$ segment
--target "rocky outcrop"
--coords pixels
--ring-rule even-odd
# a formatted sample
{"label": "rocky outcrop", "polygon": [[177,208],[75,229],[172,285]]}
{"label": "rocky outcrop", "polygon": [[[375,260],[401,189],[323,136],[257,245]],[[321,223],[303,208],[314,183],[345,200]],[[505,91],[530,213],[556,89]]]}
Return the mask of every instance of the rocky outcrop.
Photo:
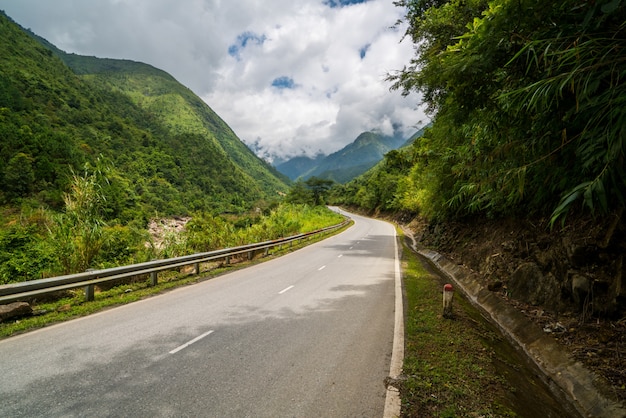
{"label": "rocky outcrop", "polygon": [[508,288],[510,296],[516,299],[535,305],[546,305],[551,306],[559,302],[560,292],[560,284],[551,272],[544,274],[539,265],[533,262],[523,262],[515,269],[508,282]]}
{"label": "rocky outcrop", "polygon": [[608,217],[602,222],[597,219],[580,219],[570,222],[566,227],[550,229],[546,220],[529,221],[516,219],[498,220],[473,219],[463,223],[458,222],[435,225],[422,225],[418,228],[411,228],[416,233],[418,242],[425,247],[435,249],[476,272],[485,280],[485,286],[525,303],[544,307],[555,312],[573,311],[589,316],[620,317],[626,315],[626,283],[623,258],[626,253],[626,229],[619,213]]}
{"label": "rocky outcrop", "polygon": [[151,238],[151,242],[147,244],[147,246],[152,245],[155,249],[159,250],[163,248],[164,244],[168,237],[174,237],[184,230],[185,226],[191,219],[190,217],[174,217],[170,218],[151,219],[147,228]]}

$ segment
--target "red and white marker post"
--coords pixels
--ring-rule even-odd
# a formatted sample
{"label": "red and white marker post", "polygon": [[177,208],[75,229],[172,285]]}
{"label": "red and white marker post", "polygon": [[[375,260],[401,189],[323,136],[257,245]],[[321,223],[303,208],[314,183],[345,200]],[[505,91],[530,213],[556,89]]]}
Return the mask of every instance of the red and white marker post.
{"label": "red and white marker post", "polygon": [[443,318],[452,318],[452,304],[454,292],[453,286],[450,284],[445,284],[443,288]]}

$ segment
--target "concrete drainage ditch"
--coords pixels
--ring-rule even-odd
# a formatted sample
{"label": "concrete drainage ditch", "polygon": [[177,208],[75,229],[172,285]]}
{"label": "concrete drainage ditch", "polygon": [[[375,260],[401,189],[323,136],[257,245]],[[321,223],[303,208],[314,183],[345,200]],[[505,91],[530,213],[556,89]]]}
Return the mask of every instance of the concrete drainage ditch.
{"label": "concrete drainage ditch", "polygon": [[[563,417],[575,412],[585,417],[615,418],[626,417],[626,410],[623,405],[611,399],[608,388],[591,372],[567,356],[558,344],[521,313],[500,299],[473,279],[459,266],[433,250],[417,250],[413,244],[412,249],[426,259],[447,280],[452,282],[457,290],[482,312],[484,317],[497,327],[506,339],[508,344],[523,355],[528,361],[528,367],[537,369],[538,375],[557,401],[561,399],[567,402],[561,402]],[[519,383],[520,387],[526,379],[522,373]],[[539,400],[546,394],[537,394]],[[529,376],[533,374],[533,370],[529,370]],[[532,390],[521,387],[521,390]],[[528,409],[533,406],[528,404]],[[561,413],[556,412],[556,417]]]}

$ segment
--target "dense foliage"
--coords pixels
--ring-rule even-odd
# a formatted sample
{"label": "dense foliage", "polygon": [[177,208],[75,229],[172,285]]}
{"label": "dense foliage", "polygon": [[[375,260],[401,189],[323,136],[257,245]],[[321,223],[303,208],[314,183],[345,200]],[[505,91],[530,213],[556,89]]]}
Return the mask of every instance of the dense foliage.
{"label": "dense foliage", "polygon": [[300,233],[314,231],[327,226],[339,224],[344,220],[342,216],[322,206],[314,206],[303,204],[283,204],[265,212],[254,216],[232,218],[203,214],[195,215],[187,225],[185,233],[181,237],[180,248],[183,253],[192,253],[265,241],[296,235]]}
{"label": "dense foliage", "polygon": [[300,179],[292,186],[284,201],[294,204],[301,204],[317,206],[326,204],[328,195],[330,190],[334,184],[333,180],[326,179],[313,176],[305,181]]}
{"label": "dense foliage", "polygon": [[[507,213],[552,215],[553,221],[562,216],[578,201],[596,215],[623,208],[626,195],[626,176],[624,170],[626,89],[623,78],[626,73],[626,9],[620,0],[544,2],[535,0],[453,0],[449,1],[401,0],[396,4],[407,9],[408,35],[416,43],[416,56],[406,68],[388,77],[406,94],[421,92],[434,117],[433,127],[409,149],[402,151],[402,159],[411,165],[397,172],[397,155],[390,156],[385,164],[391,171],[379,166],[375,172],[345,187],[358,194],[350,199],[367,207],[413,210],[434,217],[461,216],[475,212],[496,216]],[[389,188],[395,188],[394,196],[389,197]]]}

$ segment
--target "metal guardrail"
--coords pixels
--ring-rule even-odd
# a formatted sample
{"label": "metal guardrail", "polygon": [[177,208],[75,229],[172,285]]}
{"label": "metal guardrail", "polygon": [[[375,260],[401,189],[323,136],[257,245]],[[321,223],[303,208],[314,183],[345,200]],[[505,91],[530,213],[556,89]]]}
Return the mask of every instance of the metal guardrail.
{"label": "metal guardrail", "polygon": [[321,234],[339,229],[347,225],[349,221],[347,220],[339,224],[310,232],[275,240],[183,256],[99,270],[92,270],[86,272],[22,282],[0,285],[0,304],[26,300],[56,292],[84,287],[86,300],[94,300],[94,285],[140,275],[150,274],[150,286],[155,286],[158,282],[158,272],[174,269],[194,264],[196,274],[200,274],[200,263],[221,259],[225,259],[228,264],[231,257],[246,253],[250,261],[257,251],[264,250],[268,253],[270,248],[280,246]]}

